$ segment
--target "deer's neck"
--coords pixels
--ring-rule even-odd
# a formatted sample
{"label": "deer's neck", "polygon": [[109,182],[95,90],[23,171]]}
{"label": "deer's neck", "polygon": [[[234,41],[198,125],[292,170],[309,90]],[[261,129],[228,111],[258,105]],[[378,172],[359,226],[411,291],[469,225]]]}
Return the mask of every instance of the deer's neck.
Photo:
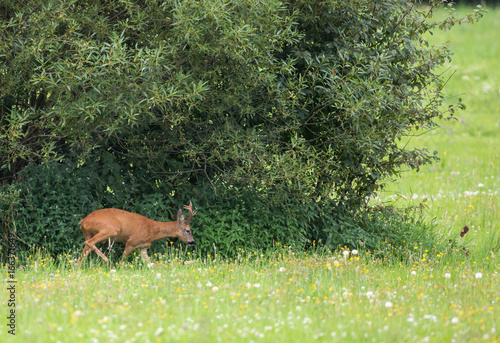
{"label": "deer's neck", "polygon": [[172,221],[174,222],[154,222],[153,228],[151,234],[153,237],[154,241],[159,240],[165,238],[174,238],[178,236],[178,225],[177,221]]}

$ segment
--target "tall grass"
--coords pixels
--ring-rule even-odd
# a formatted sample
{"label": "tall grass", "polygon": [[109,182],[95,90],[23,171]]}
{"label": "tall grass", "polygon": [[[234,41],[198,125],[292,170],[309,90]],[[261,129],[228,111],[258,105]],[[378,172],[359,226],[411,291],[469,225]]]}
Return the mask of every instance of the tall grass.
{"label": "tall grass", "polygon": [[[16,264],[16,336],[7,333],[8,293],[6,280],[1,292],[2,312],[0,342],[53,342],[314,342],[499,342],[500,294],[499,244],[500,128],[500,10],[491,10],[479,24],[462,26],[449,32],[436,32],[432,39],[434,43],[449,40],[455,53],[454,60],[443,71],[454,75],[447,86],[450,94],[462,96],[469,109],[459,113],[456,121],[443,121],[439,130],[412,139],[409,144],[440,150],[441,162],[418,173],[408,172],[397,182],[389,185],[377,200],[405,205],[423,206],[423,214],[447,243],[433,250],[416,243],[403,242],[400,246],[387,245],[380,251],[317,250],[305,253],[276,244],[272,251],[263,255],[257,251],[241,251],[237,259],[223,260],[216,254],[193,258],[189,250],[173,248],[168,254],[152,256],[154,264],[121,263],[109,268],[93,255],[82,267],[74,264],[75,252],[53,259],[42,251],[34,251]],[[460,233],[466,224],[471,230],[461,238]],[[7,266],[2,266],[0,270],[7,280]]]}

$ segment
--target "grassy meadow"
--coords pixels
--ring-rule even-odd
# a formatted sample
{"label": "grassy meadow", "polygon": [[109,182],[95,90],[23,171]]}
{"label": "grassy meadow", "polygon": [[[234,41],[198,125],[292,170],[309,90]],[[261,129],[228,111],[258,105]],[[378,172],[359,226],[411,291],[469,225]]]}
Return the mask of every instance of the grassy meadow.
{"label": "grassy meadow", "polygon": [[[389,184],[376,200],[402,206],[423,204],[427,209],[424,215],[435,224],[437,233],[443,236],[458,236],[466,224],[471,229],[463,240],[472,248],[479,246],[478,252],[488,253],[493,244],[500,245],[500,110],[500,10],[491,9],[479,23],[458,26],[447,32],[437,31],[429,40],[433,43],[449,42],[454,53],[452,61],[443,68],[442,72],[451,78],[446,87],[451,103],[461,97],[468,108],[464,111],[458,111],[455,115],[455,120],[443,120],[439,122],[440,128],[420,136],[411,137],[408,146],[426,147],[431,151],[438,150],[441,161],[429,167],[424,167],[418,172],[405,172],[398,181]],[[462,16],[473,9],[459,9],[456,16]]]}
{"label": "grassy meadow", "polygon": [[[464,246],[446,245],[427,251],[417,242],[409,242],[404,246],[387,246],[379,252],[350,250],[300,252],[277,243],[268,254],[242,250],[237,258],[225,261],[215,254],[193,259],[186,248],[172,249],[169,254],[153,256],[153,264],[134,263],[118,264],[111,268],[104,266],[94,254],[85,267],[74,266],[75,252],[52,260],[39,250],[17,264],[15,292],[16,336],[8,334],[9,298],[7,265],[0,268],[5,278],[1,293],[2,315],[0,342],[337,342],[500,342],[500,194],[500,10],[492,10],[475,25],[463,25],[446,32],[435,32],[431,42],[449,41],[455,54],[445,72],[453,76],[446,87],[451,95],[461,96],[468,110],[458,112],[456,121],[442,121],[440,129],[412,139],[408,144],[440,151],[441,162],[422,168],[419,173],[406,171],[399,180],[391,184],[374,200],[400,206],[422,206],[424,218],[432,224],[445,243],[450,239],[460,240]],[[467,224],[470,230],[461,238],[460,233]],[[396,251],[400,255],[406,256],[402,261],[394,258]]]}

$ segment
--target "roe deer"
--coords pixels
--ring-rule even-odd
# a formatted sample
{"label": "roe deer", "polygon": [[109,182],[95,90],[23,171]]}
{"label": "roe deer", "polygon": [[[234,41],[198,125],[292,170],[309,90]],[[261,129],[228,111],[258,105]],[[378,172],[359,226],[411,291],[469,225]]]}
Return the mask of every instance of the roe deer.
{"label": "roe deer", "polygon": [[192,203],[190,202],[189,206],[185,205],[183,207],[189,211],[188,219],[184,221],[184,216],[180,208],[177,214],[177,220],[170,222],[161,222],[152,220],[138,214],[112,208],[96,210],[83,219],[82,218],[80,227],[85,237],[85,245],[79,263],[89,254],[91,249],[107,263],[109,263],[108,258],[96,247],[96,243],[109,239],[111,240],[125,243],[125,249],[122,259],[126,258],[131,252],[137,248],[141,248],[141,254],[144,261],[149,262],[150,259],[147,253],[147,250],[153,242],[168,237],[181,239],[185,243],[191,245],[195,244],[190,228],[191,218],[197,213],[192,211]]}

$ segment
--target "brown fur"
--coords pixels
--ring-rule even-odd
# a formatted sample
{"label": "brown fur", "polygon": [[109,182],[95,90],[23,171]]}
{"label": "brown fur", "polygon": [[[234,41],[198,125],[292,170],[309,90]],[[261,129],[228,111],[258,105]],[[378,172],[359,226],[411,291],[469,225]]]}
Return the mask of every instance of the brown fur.
{"label": "brown fur", "polygon": [[189,210],[189,215],[186,222],[180,208],[177,214],[177,220],[170,222],[163,222],[151,220],[144,216],[118,209],[111,208],[96,210],[83,219],[82,218],[80,227],[85,237],[85,244],[80,261],[82,261],[92,250],[106,262],[109,263],[108,258],[96,247],[96,243],[109,239],[116,241],[125,243],[125,250],[123,256],[125,259],[135,248],[140,248],[142,257],[147,263],[150,260],[147,254],[147,250],[153,242],[168,237],[181,239],[185,243],[191,245],[195,244],[191,231],[190,224],[191,219],[196,213],[192,212],[192,204],[183,207]]}

